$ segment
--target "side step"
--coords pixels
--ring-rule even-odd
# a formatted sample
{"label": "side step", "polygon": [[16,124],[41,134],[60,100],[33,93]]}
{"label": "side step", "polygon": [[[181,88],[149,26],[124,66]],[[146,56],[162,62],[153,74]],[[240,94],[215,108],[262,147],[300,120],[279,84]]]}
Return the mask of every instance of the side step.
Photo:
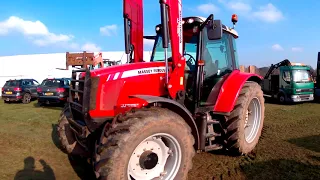
{"label": "side step", "polygon": [[205,152],[216,150],[219,150],[223,148],[223,146],[218,144],[213,144],[215,145],[206,146],[205,148]]}
{"label": "side step", "polygon": [[207,125],[219,124],[220,122],[216,120],[207,120]]}
{"label": "side step", "polygon": [[218,137],[222,135],[214,132],[211,132],[206,134],[206,138]]}

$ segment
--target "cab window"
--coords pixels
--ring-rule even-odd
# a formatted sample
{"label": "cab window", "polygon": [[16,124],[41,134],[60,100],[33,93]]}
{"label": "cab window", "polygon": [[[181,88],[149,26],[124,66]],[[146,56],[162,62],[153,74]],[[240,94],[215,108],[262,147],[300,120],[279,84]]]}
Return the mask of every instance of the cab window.
{"label": "cab window", "polygon": [[221,39],[217,40],[209,40],[207,36],[207,31],[205,28],[203,31],[203,42],[201,60],[202,58],[205,62],[204,70],[205,72],[205,78],[210,77],[216,75],[220,76],[229,72],[232,71],[232,61],[231,50],[230,46],[229,39],[231,35],[227,33],[223,33],[223,35]]}
{"label": "cab window", "polygon": [[231,36],[233,48],[235,61],[235,65],[238,70],[239,68],[239,62],[237,49],[236,42],[235,38],[232,36]]}
{"label": "cab window", "polygon": [[290,71],[283,71],[283,72],[282,76],[284,81],[286,81],[286,82],[291,80],[291,76]]}

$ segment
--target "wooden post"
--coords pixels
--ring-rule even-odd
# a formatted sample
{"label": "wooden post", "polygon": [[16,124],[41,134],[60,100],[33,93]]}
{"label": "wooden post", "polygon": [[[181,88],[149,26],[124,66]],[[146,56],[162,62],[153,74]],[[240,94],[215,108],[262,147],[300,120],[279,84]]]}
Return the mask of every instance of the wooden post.
{"label": "wooden post", "polygon": [[69,70],[68,57],[69,59],[69,52],[66,52],[66,70]]}
{"label": "wooden post", "polygon": [[240,65],[239,70],[240,68],[240,72],[245,72],[245,66],[244,65]]}

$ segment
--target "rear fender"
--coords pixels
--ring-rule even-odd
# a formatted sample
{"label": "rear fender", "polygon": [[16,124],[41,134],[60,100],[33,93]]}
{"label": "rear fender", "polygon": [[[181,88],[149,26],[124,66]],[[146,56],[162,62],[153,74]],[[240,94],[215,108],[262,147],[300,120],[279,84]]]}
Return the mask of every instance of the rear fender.
{"label": "rear fender", "polygon": [[190,127],[192,131],[192,136],[193,134],[195,141],[195,145],[193,146],[197,149],[200,149],[200,145],[199,132],[196,124],[193,118],[191,113],[183,106],[177,102],[173,100],[166,98],[154,96],[146,95],[134,95],[133,97],[139,98],[144,100],[150,104],[153,103],[161,103],[163,108],[164,107],[167,108],[172,111],[180,115],[186,122]]}
{"label": "rear fender", "polygon": [[262,77],[256,74],[239,72],[241,71],[238,70],[234,70],[227,78],[222,85],[220,89],[218,97],[214,107],[214,112],[226,114],[230,113],[233,109],[240,92],[242,88],[247,81],[251,81],[259,83],[262,81]]}

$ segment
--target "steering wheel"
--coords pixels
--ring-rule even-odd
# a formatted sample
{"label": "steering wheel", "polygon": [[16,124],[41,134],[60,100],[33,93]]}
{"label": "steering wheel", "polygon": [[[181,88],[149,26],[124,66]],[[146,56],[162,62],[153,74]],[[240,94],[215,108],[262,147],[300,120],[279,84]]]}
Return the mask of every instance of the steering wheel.
{"label": "steering wheel", "polygon": [[189,56],[188,60],[186,60],[186,63],[189,67],[191,70],[192,65],[196,63],[196,61],[193,56],[187,53],[184,53],[184,57],[185,55]]}

